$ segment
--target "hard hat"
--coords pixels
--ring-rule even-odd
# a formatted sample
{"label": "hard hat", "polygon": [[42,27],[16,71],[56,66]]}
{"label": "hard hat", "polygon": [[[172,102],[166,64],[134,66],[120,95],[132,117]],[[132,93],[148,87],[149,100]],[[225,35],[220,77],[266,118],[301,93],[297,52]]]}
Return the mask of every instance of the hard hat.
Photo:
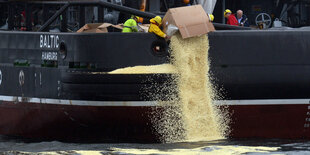
{"label": "hard hat", "polygon": [[214,20],[214,15],[212,14],[208,14],[209,18],[211,22]]}
{"label": "hard hat", "polygon": [[232,11],[228,9],[227,8],[224,12],[224,16],[228,13],[232,13]]}
{"label": "hard hat", "polygon": [[162,18],[159,16],[157,16],[153,19],[160,25],[162,24]]}
{"label": "hard hat", "polygon": [[131,18],[133,19],[137,19],[139,22],[139,17],[135,15],[132,15]]}
{"label": "hard hat", "polygon": [[190,0],[184,0],[183,1],[185,4],[189,4],[190,2]]}

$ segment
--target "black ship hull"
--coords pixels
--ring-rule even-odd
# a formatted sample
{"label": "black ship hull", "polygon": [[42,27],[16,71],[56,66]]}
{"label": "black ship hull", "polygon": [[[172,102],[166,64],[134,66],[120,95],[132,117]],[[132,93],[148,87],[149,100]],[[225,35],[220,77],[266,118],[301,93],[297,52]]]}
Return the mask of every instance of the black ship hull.
{"label": "black ship hull", "polygon": [[[136,33],[132,34],[113,33],[99,34],[86,34],[73,33],[63,34],[20,32],[1,32],[0,36],[5,39],[0,43],[1,62],[0,103],[0,134],[33,138],[40,138],[52,140],[72,140],[83,139],[105,141],[145,141],[152,142],[160,140],[152,127],[151,121],[149,116],[156,102],[145,97],[141,90],[155,82],[164,83],[169,76],[168,74],[106,74],[112,70],[124,67],[140,65],[155,65],[169,62],[169,53],[167,53],[167,44],[153,35]],[[231,132],[228,136],[232,138],[251,138],[255,137],[268,138],[310,138],[309,126],[310,80],[309,62],[310,31],[292,30],[288,31],[223,31],[209,33],[210,48],[209,55],[211,62],[211,72],[214,85],[221,89],[223,98],[213,104],[228,106],[231,116]],[[155,51],[154,46],[160,46],[163,51]]]}

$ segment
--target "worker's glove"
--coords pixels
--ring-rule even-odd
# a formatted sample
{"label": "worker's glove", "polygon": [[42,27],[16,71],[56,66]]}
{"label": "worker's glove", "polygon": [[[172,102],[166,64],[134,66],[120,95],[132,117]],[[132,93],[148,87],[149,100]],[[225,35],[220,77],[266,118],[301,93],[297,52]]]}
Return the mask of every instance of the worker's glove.
{"label": "worker's glove", "polygon": [[172,39],[171,38],[171,36],[166,35],[165,39],[168,40]]}

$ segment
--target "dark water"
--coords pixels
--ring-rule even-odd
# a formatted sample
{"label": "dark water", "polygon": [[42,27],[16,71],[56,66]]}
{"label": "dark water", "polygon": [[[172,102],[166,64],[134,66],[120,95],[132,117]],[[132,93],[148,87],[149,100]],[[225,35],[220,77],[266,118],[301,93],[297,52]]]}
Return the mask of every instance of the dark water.
{"label": "dark water", "polygon": [[100,143],[94,144],[64,143],[56,141],[46,142],[23,142],[15,140],[0,139],[0,154],[63,154],[67,155],[92,154],[156,154],[310,154],[310,141],[300,140],[290,140],[268,139],[259,139],[237,140],[229,140],[227,139],[214,141],[196,142],[187,142],[164,144],[130,144],[124,143],[112,144]]}

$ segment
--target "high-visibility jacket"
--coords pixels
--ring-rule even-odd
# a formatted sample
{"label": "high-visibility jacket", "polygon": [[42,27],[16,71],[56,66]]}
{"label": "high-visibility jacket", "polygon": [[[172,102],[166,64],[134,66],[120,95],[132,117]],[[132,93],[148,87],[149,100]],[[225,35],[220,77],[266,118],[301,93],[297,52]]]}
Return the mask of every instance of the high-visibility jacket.
{"label": "high-visibility jacket", "polygon": [[152,20],[151,18],[150,22],[150,26],[148,32],[153,33],[154,33],[159,36],[163,38],[167,37],[165,36],[167,35],[163,32],[161,30],[158,25],[153,18]]}
{"label": "high-visibility jacket", "polygon": [[137,22],[133,19],[129,19],[124,23],[124,27],[122,31],[123,32],[138,32]]}

